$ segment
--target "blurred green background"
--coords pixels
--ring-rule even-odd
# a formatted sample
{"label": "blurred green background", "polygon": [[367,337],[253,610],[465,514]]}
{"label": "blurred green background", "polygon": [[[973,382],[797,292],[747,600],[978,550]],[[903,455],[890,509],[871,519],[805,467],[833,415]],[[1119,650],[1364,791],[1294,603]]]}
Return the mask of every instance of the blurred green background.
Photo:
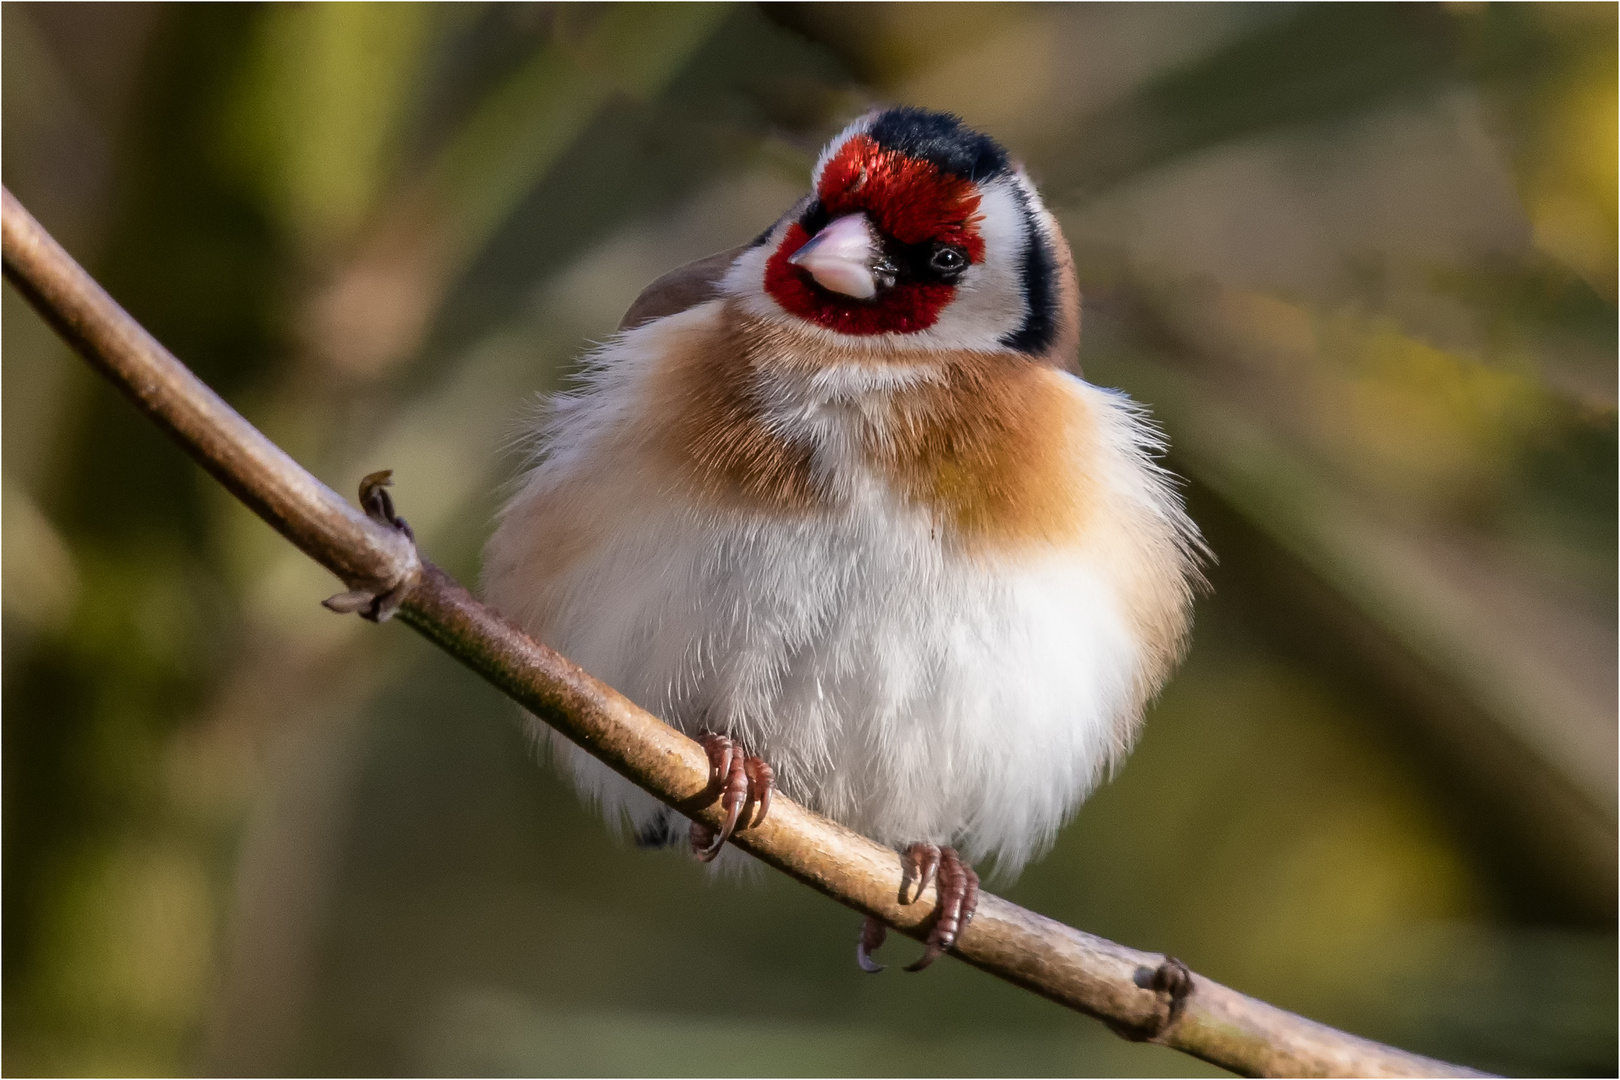
{"label": "blurred green background", "polygon": [[[872,102],[906,102],[958,111],[1025,159],[1069,233],[1086,293],[1084,371],[1145,401],[1167,429],[1192,508],[1219,557],[1189,660],[1155,707],[1137,754],[1008,896],[1079,927],[1182,957],[1200,971],[1310,1016],[1413,1049],[1508,1073],[1614,1075],[1616,1052],[1616,9],[1614,5],[130,5],[3,5],[4,182],[152,331],[251,419],[339,491],[385,466],[428,554],[471,582],[524,411],[661,271],[753,236],[801,193],[819,143]],[[1100,1025],[948,961],[923,975],[860,976],[852,960],[858,917],[781,878],[714,883],[691,861],[618,844],[526,746],[511,705],[397,624],[379,629],[317,606],[336,585],[239,507],[62,346],[9,287],[4,293],[4,1062],[7,1073],[1207,1074],[1198,1061],[1116,1039]]]}

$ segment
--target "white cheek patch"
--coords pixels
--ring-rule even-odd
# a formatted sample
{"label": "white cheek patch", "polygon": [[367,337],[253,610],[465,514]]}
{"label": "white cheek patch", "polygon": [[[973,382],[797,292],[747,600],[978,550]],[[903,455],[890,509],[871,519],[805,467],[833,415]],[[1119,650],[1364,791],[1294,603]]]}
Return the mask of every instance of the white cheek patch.
{"label": "white cheek patch", "polygon": [[1027,308],[1022,279],[1025,250],[1029,240],[1025,216],[1016,188],[1016,182],[1011,176],[990,181],[983,185],[978,227],[986,248],[982,260],[969,267],[958,282],[956,298],[946,306],[936,324],[926,333],[946,347],[994,351],[1003,348],[1000,341],[1018,330],[1026,320]]}
{"label": "white cheek patch", "polygon": [[[737,258],[721,282],[718,290],[721,294],[738,300],[748,314],[763,318],[793,318],[768,295],[763,286],[767,263],[782,242],[791,223],[797,220],[800,209],[796,207],[794,213],[787,216],[770,233],[765,242],[748,249]],[[794,322],[811,325],[795,318]]]}

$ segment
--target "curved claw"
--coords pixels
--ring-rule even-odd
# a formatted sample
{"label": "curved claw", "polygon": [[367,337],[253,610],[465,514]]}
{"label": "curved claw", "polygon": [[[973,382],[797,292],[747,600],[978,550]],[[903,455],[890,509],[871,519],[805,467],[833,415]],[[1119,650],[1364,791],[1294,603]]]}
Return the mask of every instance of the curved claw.
{"label": "curved claw", "polygon": [[689,838],[694,857],[701,862],[711,862],[716,858],[724,843],[724,837],[718,835],[707,826],[700,822],[694,821],[690,829]]}
{"label": "curved claw", "polygon": [[877,963],[872,957],[872,953],[882,946],[887,934],[887,926],[875,918],[867,917],[858,940],[857,949],[857,962],[863,971],[874,974],[885,970],[885,965]]}
{"label": "curved claw", "polygon": [[940,858],[938,849],[930,845],[930,851],[923,863],[920,871],[918,884],[914,900],[920,900],[922,893],[935,879],[940,865]]}
{"label": "curved claw", "polygon": [[725,780],[725,789],[721,799],[722,806],[728,815],[720,832],[719,842],[723,842],[733,834],[747,804],[749,795],[749,778],[744,755],[740,749],[732,745],[726,748],[725,761],[728,770]]}
{"label": "curved claw", "polygon": [[928,967],[944,953],[944,948],[930,940],[924,953],[918,960],[907,966],[904,970],[908,972],[919,972]]}
{"label": "curved claw", "polygon": [[735,747],[730,739],[722,736],[715,736],[710,751],[710,762],[711,766],[710,779],[711,784],[725,784],[730,774]]}
{"label": "curved claw", "polygon": [[904,856],[906,869],[915,875],[916,884],[909,900],[902,895],[901,902],[907,904],[917,902],[935,877],[941,862],[941,849],[935,845],[923,842],[911,844]]}
{"label": "curved claw", "polygon": [[[718,832],[694,822],[691,832],[691,843],[694,855],[702,862],[712,861],[739,826],[748,828],[763,822],[769,812],[775,772],[761,758],[749,754],[731,737],[704,732],[699,739],[707,754],[710,765],[709,783],[720,788],[720,805],[726,816]],[[757,805],[757,813],[750,812]]]}
{"label": "curved claw", "polygon": [[758,810],[748,827],[757,827],[765,821],[769,812],[774,786],[774,772],[768,764],[758,757],[748,757],[745,761],[749,784],[749,800],[758,799]]}
{"label": "curved claw", "polygon": [[[905,970],[914,972],[925,969],[953,946],[975,913],[979,892],[979,878],[972,868],[964,862],[953,847],[932,849],[938,856],[937,867],[938,881],[936,893],[937,915],[928,937],[924,954]],[[932,845],[913,845],[909,853]]]}
{"label": "curved claw", "polygon": [[972,921],[976,912],[980,888],[980,878],[970,865],[963,863],[962,868],[965,879],[964,893],[960,907],[961,915],[961,929],[965,930]]}
{"label": "curved claw", "polygon": [[717,847],[731,837],[740,819],[743,807],[742,802],[738,800],[731,803],[726,819],[719,833],[716,842]]}

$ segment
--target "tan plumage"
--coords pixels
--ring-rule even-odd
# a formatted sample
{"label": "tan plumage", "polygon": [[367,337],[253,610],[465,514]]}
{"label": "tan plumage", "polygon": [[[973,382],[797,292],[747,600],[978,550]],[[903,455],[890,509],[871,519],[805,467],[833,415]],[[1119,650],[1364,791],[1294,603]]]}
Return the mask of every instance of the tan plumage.
{"label": "tan plumage", "polygon": [[[837,231],[809,198],[755,244],[697,261],[654,281],[626,314],[621,334],[596,354],[579,391],[560,399],[540,436],[541,455],[486,550],[485,588],[494,602],[532,631],[676,726],[731,736],[769,762],[784,793],[886,843],[955,844],[1011,873],[1036,853],[1132,741],[1144,708],[1185,645],[1199,539],[1153,455],[1158,439],[1127,399],[1078,379],[1079,296],[1068,246],[1027,180],[998,157],[999,149],[935,116],[900,110],[861,121],[822,155],[892,153],[884,139],[925,157],[877,174],[904,177],[912,200],[947,165],[976,178],[932,210],[969,258],[871,231],[845,192]],[[582,787],[645,837],[670,838],[670,812],[568,746],[557,745]],[[839,237],[796,270],[789,244],[811,252],[816,228]],[[972,875],[948,861],[957,904]],[[857,301],[821,287],[820,275],[865,297]]]}

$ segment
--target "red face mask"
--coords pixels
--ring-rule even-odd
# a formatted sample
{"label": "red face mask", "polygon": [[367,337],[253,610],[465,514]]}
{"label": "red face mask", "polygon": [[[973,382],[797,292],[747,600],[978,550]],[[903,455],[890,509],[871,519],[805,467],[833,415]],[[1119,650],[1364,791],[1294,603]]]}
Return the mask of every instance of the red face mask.
{"label": "red face mask", "polygon": [[[936,165],[884,149],[867,135],[852,136],[823,170],[816,192],[830,220],[863,211],[882,235],[905,245],[939,242],[962,248],[972,265],[982,261],[985,245],[977,229],[980,197],[971,181],[940,171]],[[919,332],[932,326],[957,293],[955,284],[904,280],[866,301],[824,289],[806,271],[787,260],[812,238],[803,225],[795,222],[766,266],[765,289],[786,311],[838,332],[855,335]]]}

